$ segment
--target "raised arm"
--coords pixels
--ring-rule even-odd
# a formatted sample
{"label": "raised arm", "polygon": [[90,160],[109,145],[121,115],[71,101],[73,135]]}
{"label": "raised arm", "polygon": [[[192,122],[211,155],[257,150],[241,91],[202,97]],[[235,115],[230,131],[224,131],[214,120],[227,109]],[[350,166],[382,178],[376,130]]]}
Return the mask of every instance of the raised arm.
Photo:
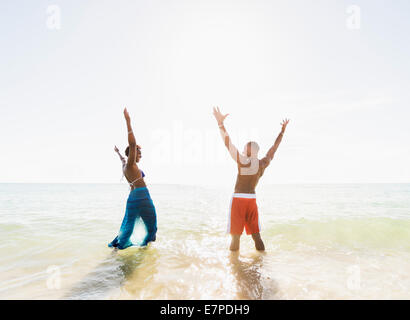
{"label": "raised arm", "polygon": [[114,150],[118,155],[123,165],[127,164],[126,163],[126,160],[121,154],[119,151],[119,150],[116,145],[114,148]]}
{"label": "raised arm", "polygon": [[218,124],[220,131],[221,136],[225,145],[234,161],[244,164],[247,160],[246,158],[239,153],[237,149],[232,143],[228,133],[224,125],[224,121],[229,114],[224,115],[220,112],[219,107],[213,108],[213,113]]}
{"label": "raised arm", "polygon": [[124,110],[124,116],[126,121],[128,133],[129,153],[127,161],[127,165],[132,166],[136,164],[136,142],[134,134],[131,126],[131,122],[129,114],[126,108]]}
{"label": "raised arm", "polygon": [[282,129],[281,130],[281,131],[276,139],[274,144],[268,151],[265,157],[261,159],[261,160],[265,167],[269,165],[275,154],[281,142],[287,126],[289,122],[289,119],[286,119],[281,122]]}

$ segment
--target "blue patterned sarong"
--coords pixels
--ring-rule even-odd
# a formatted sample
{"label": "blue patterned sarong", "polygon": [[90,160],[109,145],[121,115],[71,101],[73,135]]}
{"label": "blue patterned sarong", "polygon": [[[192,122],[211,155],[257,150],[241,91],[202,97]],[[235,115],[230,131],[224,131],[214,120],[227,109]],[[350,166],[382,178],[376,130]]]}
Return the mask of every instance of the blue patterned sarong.
{"label": "blue patterned sarong", "polygon": [[156,240],[157,225],[156,212],[154,205],[147,188],[143,187],[144,188],[137,188],[131,191],[127,200],[126,211],[117,237],[112,242],[107,245],[110,247],[115,247],[119,249],[124,249],[133,245],[130,238],[134,230],[135,224],[139,218],[141,218],[146,228],[147,233],[141,245],[141,246],[145,246],[150,242]]}

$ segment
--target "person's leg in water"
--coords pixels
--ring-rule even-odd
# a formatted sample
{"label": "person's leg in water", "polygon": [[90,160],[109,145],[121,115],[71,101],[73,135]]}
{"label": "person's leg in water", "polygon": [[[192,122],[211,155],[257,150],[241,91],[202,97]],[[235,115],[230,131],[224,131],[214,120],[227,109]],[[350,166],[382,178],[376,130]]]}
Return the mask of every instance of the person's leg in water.
{"label": "person's leg in water", "polygon": [[136,221],[140,216],[137,209],[136,211],[133,207],[131,211],[127,206],[126,212],[119,231],[118,236],[107,246],[120,249],[124,249],[133,245],[133,244],[130,240],[130,238],[134,230],[135,225]]}
{"label": "person's leg in water", "polygon": [[[117,248],[118,246],[118,241],[119,243],[118,238],[119,236],[117,235],[108,245],[108,247],[113,247],[111,248],[119,249]],[[126,223],[127,219],[127,212],[126,212],[122,221],[120,228],[120,230],[122,230]]]}
{"label": "person's leg in water", "polygon": [[118,249],[124,249],[133,245],[133,244],[130,239],[134,229],[137,218],[140,218],[135,214],[133,214],[127,222],[124,228],[121,229],[119,234],[118,237]]}
{"label": "person's leg in water", "polygon": [[228,222],[228,228],[227,232],[231,234],[231,238],[230,251],[238,251],[240,247],[240,238],[242,234],[245,224],[246,206],[244,206],[244,199],[232,197],[229,211]]}
{"label": "person's leg in water", "polygon": [[254,241],[256,250],[260,251],[264,251],[266,249],[265,248],[264,244],[260,235],[260,230],[261,230],[259,218],[258,208],[256,203],[256,199],[250,199],[248,204],[249,204],[248,210],[246,216],[246,220],[245,227],[247,235],[251,235],[253,240]]}
{"label": "person's leg in water", "polygon": [[156,212],[155,208],[152,202],[152,200],[149,200],[149,202],[148,206],[141,207],[141,213],[140,215],[145,225],[147,233],[141,245],[141,246],[145,246],[150,242],[152,242],[156,240],[157,225]]}
{"label": "person's leg in water", "polygon": [[233,251],[238,251],[240,246],[240,239],[241,235],[239,234],[231,234],[232,240],[231,238],[230,250]]}
{"label": "person's leg in water", "polygon": [[264,244],[260,235],[260,233],[256,233],[252,234],[252,239],[254,240],[255,244],[255,246],[256,250],[260,251],[264,251],[265,249],[265,248]]}

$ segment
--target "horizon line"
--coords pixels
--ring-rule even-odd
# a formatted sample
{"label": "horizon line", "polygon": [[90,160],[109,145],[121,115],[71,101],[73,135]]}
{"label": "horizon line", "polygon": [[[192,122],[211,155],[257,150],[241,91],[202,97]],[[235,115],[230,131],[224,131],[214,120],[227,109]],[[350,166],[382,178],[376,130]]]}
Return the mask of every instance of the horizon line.
{"label": "horizon line", "polygon": [[[331,184],[337,185],[368,184],[410,184],[410,182],[281,182],[283,183],[277,182],[279,183],[273,183],[267,184],[264,186],[279,185],[333,185]],[[0,184],[62,184],[60,185],[69,184],[91,184],[95,185],[99,184],[104,185],[127,185],[123,182],[0,182]],[[195,184],[183,183],[179,184],[175,183],[148,183],[151,185],[168,185],[191,186],[225,186],[220,184],[215,185],[207,184]]]}

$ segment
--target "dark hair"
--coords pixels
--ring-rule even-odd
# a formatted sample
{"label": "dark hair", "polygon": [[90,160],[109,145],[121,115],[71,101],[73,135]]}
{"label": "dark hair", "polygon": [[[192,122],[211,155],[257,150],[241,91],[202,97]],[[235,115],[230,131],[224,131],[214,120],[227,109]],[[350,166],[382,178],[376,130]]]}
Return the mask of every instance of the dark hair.
{"label": "dark hair", "polygon": [[[127,148],[125,150],[125,154],[128,158],[129,154],[129,146],[127,146]],[[140,150],[140,147],[139,146],[135,147],[138,149],[136,150]]]}

